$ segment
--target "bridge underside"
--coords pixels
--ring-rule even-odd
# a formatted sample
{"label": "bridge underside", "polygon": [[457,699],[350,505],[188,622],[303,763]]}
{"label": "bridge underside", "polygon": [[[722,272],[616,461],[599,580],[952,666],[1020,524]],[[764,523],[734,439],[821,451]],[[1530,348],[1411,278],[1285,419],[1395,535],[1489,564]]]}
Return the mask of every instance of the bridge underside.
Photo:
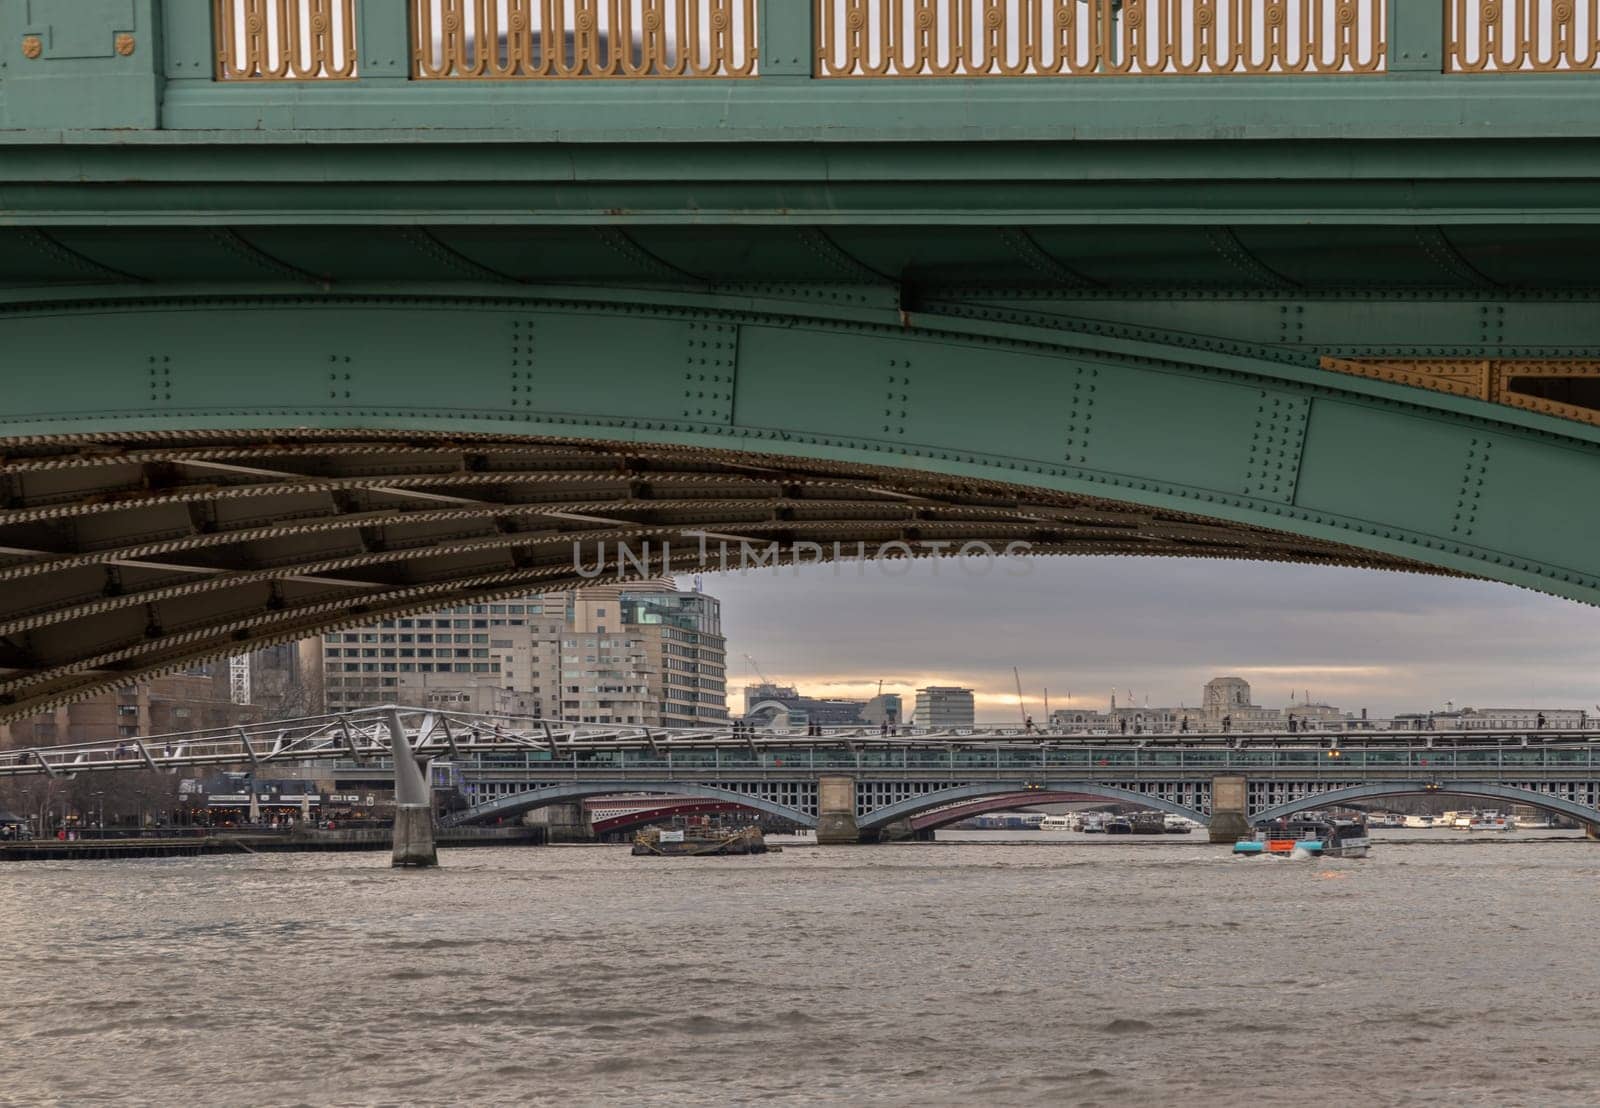
{"label": "bridge underside", "polygon": [[1051,141],[445,142],[409,131],[404,140],[237,141],[203,136],[13,143],[0,176],[0,341],[7,372],[0,417],[0,718],[14,717],[144,674],[377,617],[577,583],[615,573],[618,541],[673,570],[720,568],[722,543],[782,544],[780,559],[933,552],[940,543],[1026,544],[1035,552],[1261,558],[1485,577],[1593,603],[1600,590],[1600,320],[1592,261],[1600,240],[1596,142],[1346,139]]}
{"label": "bridge underside", "polygon": [[631,574],[872,556],[956,556],[969,542],[962,571],[999,574],[1008,568],[991,555],[1023,543],[1033,553],[1244,558],[1427,571],[1417,562],[1280,531],[1082,495],[896,469],[715,450],[490,437],[303,433],[155,434],[104,439],[14,443],[0,468],[12,494],[0,515],[0,689],[15,714],[156,669],[385,616],[614,577],[618,567]]}

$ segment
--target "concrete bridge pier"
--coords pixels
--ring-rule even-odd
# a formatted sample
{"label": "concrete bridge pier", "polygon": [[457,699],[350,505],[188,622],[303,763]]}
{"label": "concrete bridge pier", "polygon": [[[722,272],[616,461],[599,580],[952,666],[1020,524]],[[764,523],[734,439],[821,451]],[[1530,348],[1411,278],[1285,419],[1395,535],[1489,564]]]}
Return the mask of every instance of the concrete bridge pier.
{"label": "concrete bridge pier", "polygon": [[818,781],[818,820],[815,839],[819,845],[855,844],[861,841],[861,834],[855,812],[855,778],[847,776],[821,776]]}
{"label": "concrete bridge pier", "polygon": [[585,807],[580,801],[547,805],[528,812],[523,821],[529,826],[543,826],[547,831],[546,843],[583,843],[596,842],[597,838]]}
{"label": "concrete bridge pier", "polygon": [[1208,827],[1210,842],[1215,843],[1234,843],[1240,837],[1250,833],[1252,826],[1248,817],[1247,805],[1248,793],[1246,777],[1239,775],[1213,776],[1211,784],[1211,817]]}
{"label": "concrete bridge pier", "polygon": [[1587,839],[1591,841],[1600,841],[1600,824],[1592,823],[1586,823],[1583,825],[1585,833]]}
{"label": "concrete bridge pier", "polygon": [[895,821],[878,830],[876,841],[884,843],[907,841],[934,841],[934,833],[932,828],[916,828],[910,818]]}
{"label": "concrete bridge pier", "polygon": [[437,866],[437,860],[430,790],[427,779],[412,752],[398,711],[392,711],[387,715],[395,773],[395,807],[392,866]]}

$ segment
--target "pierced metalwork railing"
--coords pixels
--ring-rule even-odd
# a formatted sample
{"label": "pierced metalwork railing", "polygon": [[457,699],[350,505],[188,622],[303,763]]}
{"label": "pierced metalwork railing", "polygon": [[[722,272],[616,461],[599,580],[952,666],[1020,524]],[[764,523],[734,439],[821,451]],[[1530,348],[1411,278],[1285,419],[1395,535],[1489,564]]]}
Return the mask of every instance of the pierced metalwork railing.
{"label": "pierced metalwork railing", "polygon": [[1387,3],[1398,0],[815,0],[818,35],[817,75],[824,77],[969,77],[1178,75],[1357,74],[1384,70]]}
{"label": "pierced metalwork railing", "polygon": [[757,64],[756,0],[413,0],[413,75],[418,78],[488,80],[616,78],[728,78],[753,76]]}
{"label": "pierced metalwork railing", "polygon": [[1549,72],[1600,69],[1600,0],[1448,0],[1446,66],[1449,72]]}
{"label": "pierced metalwork railing", "polygon": [[217,60],[216,77],[223,81],[345,79],[356,76],[357,54],[354,0],[215,0],[213,20]]}

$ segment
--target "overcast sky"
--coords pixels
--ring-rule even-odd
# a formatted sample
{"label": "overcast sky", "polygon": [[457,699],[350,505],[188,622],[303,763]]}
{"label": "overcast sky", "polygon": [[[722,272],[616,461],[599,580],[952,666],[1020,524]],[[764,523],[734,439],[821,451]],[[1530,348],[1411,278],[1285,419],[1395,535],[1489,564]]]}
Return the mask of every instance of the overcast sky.
{"label": "overcast sky", "polygon": [[1251,682],[1256,703],[1283,707],[1294,694],[1379,715],[1466,705],[1596,708],[1600,689],[1600,610],[1498,584],[1333,568],[1171,559],[1043,557],[1000,562],[986,578],[959,572],[955,563],[850,564],[704,576],[704,590],[722,599],[731,708],[742,707],[742,687],[756,678],[743,656],[750,653],[769,677],[816,695],[869,696],[882,678],[885,690],[908,695],[923,684],[962,684],[978,689],[979,722],[1011,722],[1016,716],[1011,666],[1019,667],[1030,711],[1042,718],[1042,692],[1047,686],[1052,706],[1106,706],[1112,688],[1155,706],[1199,703],[1203,683],[1215,675],[1238,675]]}

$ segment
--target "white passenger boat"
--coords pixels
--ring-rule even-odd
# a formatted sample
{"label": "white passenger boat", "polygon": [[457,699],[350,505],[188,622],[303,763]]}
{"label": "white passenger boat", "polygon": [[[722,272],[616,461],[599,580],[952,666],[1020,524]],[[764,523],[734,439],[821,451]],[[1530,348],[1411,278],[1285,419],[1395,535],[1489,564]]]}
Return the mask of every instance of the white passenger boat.
{"label": "white passenger boat", "polygon": [[1371,847],[1365,823],[1357,821],[1315,818],[1299,818],[1279,822],[1269,827],[1260,829],[1236,842],[1232,851],[1236,856],[1251,857],[1263,856],[1365,858]]}
{"label": "white passenger boat", "polygon": [[1404,819],[1402,826],[1409,829],[1427,829],[1435,826],[1435,817],[1427,815],[1406,815]]}
{"label": "white passenger boat", "polygon": [[1069,815],[1051,815],[1047,814],[1038,822],[1038,830],[1048,832],[1061,832],[1073,830],[1072,819]]}

